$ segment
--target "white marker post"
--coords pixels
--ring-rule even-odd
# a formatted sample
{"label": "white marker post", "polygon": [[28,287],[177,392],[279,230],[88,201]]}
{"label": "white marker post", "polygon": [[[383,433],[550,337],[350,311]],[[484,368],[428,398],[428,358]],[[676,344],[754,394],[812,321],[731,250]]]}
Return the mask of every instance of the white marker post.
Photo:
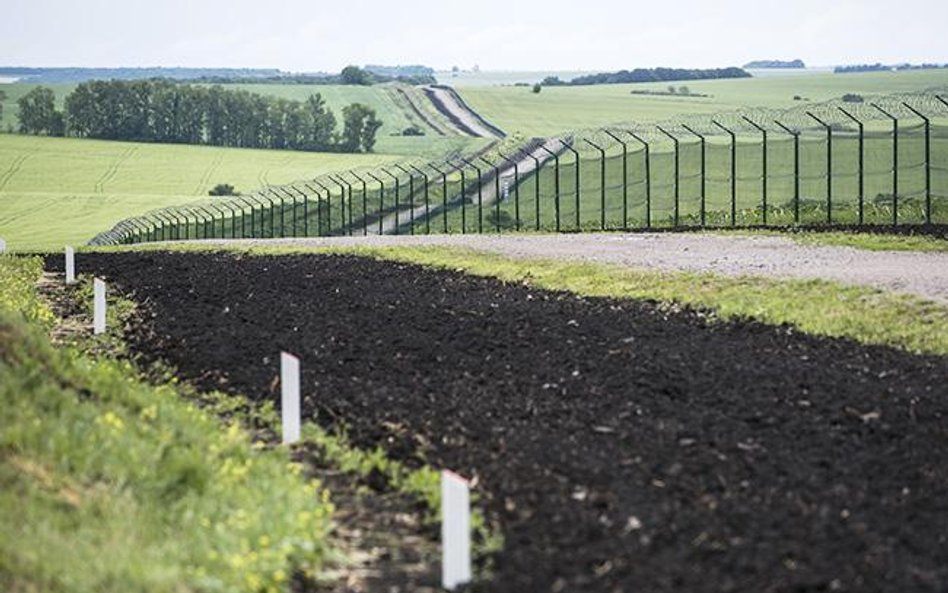
{"label": "white marker post", "polygon": [[471,581],[471,533],[469,485],[467,481],[450,471],[442,471],[441,477],[442,551],[442,586],[449,591]]}
{"label": "white marker post", "polygon": [[93,322],[94,330],[94,334],[98,335],[106,332],[106,283],[100,279],[94,278],[94,317]]}
{"label": "white marker post", "polygon": [[4,253],[6,250],[6,241],[2,238],[0,238],[0,253]]}
{"label": "white marker post", "polygon": [[75,281],[75,258],[74,249],[69,246],[65,246],[65,280],[66,284],[73,284]]}
{"label": "white marker post", "polygon": [[294,356],[284,352],[281,356],[281,406],[283,441],[284,445],[298,442],[300,438],[300,360]]}

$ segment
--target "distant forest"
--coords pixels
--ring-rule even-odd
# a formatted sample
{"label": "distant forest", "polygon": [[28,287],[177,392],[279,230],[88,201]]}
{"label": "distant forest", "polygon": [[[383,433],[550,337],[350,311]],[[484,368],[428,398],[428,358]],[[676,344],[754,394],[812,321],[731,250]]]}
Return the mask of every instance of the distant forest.
{"label": "distant forest", "polygon": [[56,111],[54,92],[47,87],[36,87],[18,100],[20,128],[22,133],[134,141],[197,144],[237,147],[349,152],[372,151],[381,123],[373,110],[357,102],[343,108],[343,131],[338,133],[336,116],[327,106],[320,94],[313,94],[305,102],[261,95],[242,90],[226,90],[219,86],[204,87],[159,80],[144,81],[93,81],[80,84],[65,99],[64,112]]}
{"label": "distant forest", "polygon": [[581,76],[568,81],[563,81],[557,77],[548,77],[542,81],[541,86],[581,86],[605,84],[616,84],[650,82],[683,81],[708,79],[747,78],[752,77],[749,73],[740,68],[733,67],[720,69],[683,69],[663,68],[626,70],[610,73],[604,73]]}
{"label": "distant forest", "polygon": [[0,67],[0,77],[14,77],[25,83],[50,84],[85,82],[95,80],[141,80],[162,79],[206,83],[279,84],[354,84],[367,85],[398,81],[410,84],[431,84],[435,82],[434,71],[426,66],[368,66],[363,69],[350,65],[339,74],[321,73],[290,73],[275,69],[205,68],[52,68]]}
{"label": "distant forest", "polygon": [[852,65],[844,66],[839,66],[834,69],[834,73],[848,73],[873,72],[915,70],[940,69],[944,69],[948,68],[948,64],[930,64],[926,63],[915,65],[911,64],[885,65],[878,63],[873,64]]}
{"label": "distant forest", "polygon": [[799,59],[790,61],[772,60],[762,60],[752,61],[744,65],[743,68],[748,69],[805,69],[806,67],[805,63]]}

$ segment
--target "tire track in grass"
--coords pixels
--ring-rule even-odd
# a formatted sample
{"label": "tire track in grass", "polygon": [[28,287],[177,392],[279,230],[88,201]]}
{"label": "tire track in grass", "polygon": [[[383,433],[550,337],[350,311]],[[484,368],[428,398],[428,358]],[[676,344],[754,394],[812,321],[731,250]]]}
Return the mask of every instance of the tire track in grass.
{"label": "tire track in grass", "polygon": [[35,153],[35,151],[26,153],[15,158],[8,169],[0,176],[0,191],[2,191],[8,183],[20,170],[26,160]]}
{"label": "tire track in grass", "polygon": [[209,189],[208,187],[211,182],[211,179],[215,172],[219,169],[223,159],[223,153],[218,153],[209,165],[205,170],[194,193],[197,195],[202,195]]}
{"label": "tire track in grass", "polygon": [[122,165],[130,159],[137,151],[139,147],[133,145],[122,153],[109,167],[96,183],[94,187],[94,193],[104,193],[104,186],[113,180],[118,173]]}

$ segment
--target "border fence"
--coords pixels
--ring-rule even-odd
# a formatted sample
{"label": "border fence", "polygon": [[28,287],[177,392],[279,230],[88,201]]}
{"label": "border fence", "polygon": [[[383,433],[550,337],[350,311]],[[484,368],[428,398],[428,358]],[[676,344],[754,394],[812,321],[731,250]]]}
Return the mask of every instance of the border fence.
{"label": "border fence", "polygon": [[122,221],[90,242],[93,246],[171,240],[340,236],[394,234],[606,231],[669,228],[720,228],[748,226],[948,224],[948,99],[931,93],[881,97],[860,103],[804,103],[792,109],[778,111],[757,109],[683,118],[654,124],[628,125],[548,139],[537,139],[511,150],[437,162],[410,161],[370,170],[353,170],[261,189],[251,194],[212,199],[190,205],[160,209]]}

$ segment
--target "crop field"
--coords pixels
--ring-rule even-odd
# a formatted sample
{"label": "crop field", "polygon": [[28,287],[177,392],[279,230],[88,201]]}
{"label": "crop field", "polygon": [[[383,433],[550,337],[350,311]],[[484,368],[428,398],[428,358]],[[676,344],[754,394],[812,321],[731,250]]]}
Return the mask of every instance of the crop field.
{"label": "crop field", "polygon": [[395,155],[333,154],[120,142],[77,139],[50,138],[0,134],[0,234],[11,249],[24,250],[57,249],[65,243],[82,243],[119,220],[156,208],[206,200],[208,190],[218,183],[230,183],[243,192],[269,184],[279,184],[342,169],[372,167],[401,159]]}
{"label": "crop field", "polygon": [[[476,505],[505,542],[497,549],[478,548],[479,585],[491,591],[671,591],[856,590],[871,582],[881,590],[939,592],[948,581],[941,545],[940,493],[948,486],[941,461],[947,454],[942,421],[948,404],[936,388],[948,371],[946,356],[913,354],[891,346],[864,346],[856,340],[820,337],[739,317],[709,320],[709,312],[667,307],[642,299],[590,297],[556,290],[563,277],[544,288],[533,283],[528,263],[518,281],[471,276],[457,271],[462,253],[444,270],[349,255],[128,252],[80,254],[83,271],[104,278],[121,294],[133,294],[141,313],[125,335],[130,352],[144,360],[170,363],[181,381],[259,402],[277,402],[275,347],[303,354],[303,419],[327,431],[344,431],[358,448],[380,451],[394,462],[443,466],[475,479]],[[813,293],[795,293],[799,307],[819,312],[821,299],[855,298],[843,316],[888,309],[828,285]],[[594,277],[607,287],[606,276],[583,267],[576,282]],[[495,275],[506,265],[499,260],[482,264]],[[928,304],[922,318],[944,310]],[[59,272],[61,257],[49,269]],[[546,279],[546,265],[535,268]]]}
{"label": "crop field", "polygon": [[[576,137],[573,143],[580,153],[578,193],[576,156],[556,144],[558,158],[526,148],[519,154],[520,176],[507,165],[498,179],[486,161],[463,166],[464,173],[452,168],[404,168],[362,172],[365,185],[355,178],[323,178],[285,188],[289,193],[274,204],[251,195],[257,206],[227,202],[232,210],[211,222],[192,213],[177,222],[178,230],[161,222],[161,234],[122,239],[135,241],[173,238],[310,236],[381,233],[485,233],[527,231],[587,231],[710,226],[714,227],[809,224],[946,224],[948,215],[948,118],[933,116],[927,143],[930,162],[926,158],[925,125],[903,107],[900,115],[896,169],[892,126],[878,119],[866,121],[860,166],[860,140],[856,126],[834,123],[831,155],[825,130],[800,128],[798,166],[793,137],[757,115],[769,128],[764,171],[764,146],[759,131],[738,130],[733,156],[729,136],[708,130],[710,124],[704,120],[706,144],[680,127],[673,128],[680,143],[677,158],[672,141],[651,130],[645,135],[651,140],[647,163],[643,145],[624,133],[629,152],[623,156],[620,143],[600,132]],[[587,138],[606,148],[604,160],[584,142]],[[800,113],[766,112],[771,117],[791,116],[801,123]],[[832,105],[822,105],[820,113],[837,113]],[[500,164],[498,153],[491,151],[487,161]],[[933,101],[926,109],[939,109]],[[534,159],[541,164],[536,174]]]}
{"label": "crop field", "polygon": [[[789,108],[801,102],[792,100],[795,94],[815,102],[837,99],[847,93],[870,95],[914,92],[935,89],[948,90],[948,70],[883,73],[837,74],[820,72],[785,76],[773,76],[745,79],[573,87],[545,87],[540,94],[532,94],[530,87],[494,86],[462,86],[458,90],[472,108],[510,134],[516,133],[527,137],[552,135],[634,121],[644,123],[666,120],[678,116],[729,111],[744,107]],[[674,96],[653,96],[631,95],[632,90],[665,91],[670,85],[677,87],[686,86],[695,94],[708,94],[709,98]]]}

